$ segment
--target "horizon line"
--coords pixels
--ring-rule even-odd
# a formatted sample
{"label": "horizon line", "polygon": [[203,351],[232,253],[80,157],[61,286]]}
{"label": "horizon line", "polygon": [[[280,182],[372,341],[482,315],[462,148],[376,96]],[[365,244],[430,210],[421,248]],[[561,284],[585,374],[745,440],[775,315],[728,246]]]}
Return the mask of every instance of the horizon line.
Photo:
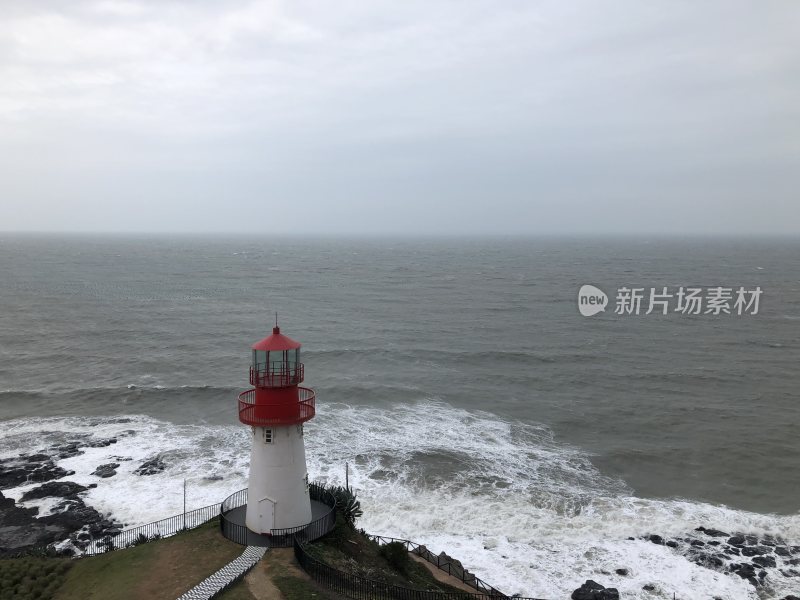
{"label": "horizon line", "polygon": [[715,239],[765,239],[769,238],[792,239],[800,239],[800,232],[628,232],[469,232],[393,232],[385,231],[363,232],[304,232],[204,231],[133,230],[129,231],[100,230],[0,230],[0,235],[41,236],[63,236],[67,237],[90,236],[115,237],[151,236],[208,237],[239,237],[249,239],[257,237],[277,237],[303,239],[318,238],[380,239],[385,238],[403,239],[464,238],[504,238],[511,239],[562,238],[643,238],[664,239],[685,238],[696,239],[700,238]]}

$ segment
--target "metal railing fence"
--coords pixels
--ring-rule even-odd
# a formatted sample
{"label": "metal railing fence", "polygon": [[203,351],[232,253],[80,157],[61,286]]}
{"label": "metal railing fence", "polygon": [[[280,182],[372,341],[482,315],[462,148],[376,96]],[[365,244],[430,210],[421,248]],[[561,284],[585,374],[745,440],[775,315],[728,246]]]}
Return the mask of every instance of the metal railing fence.
{"label": "metal railing fence", "polygon": [[247,390],[239,394],[238,401],[239,420],[245,424],[258,427],[266,427],[277,425],[298,424],[309,420],[315,416],[315,393],[313,389],[298,386],[298,398],[296,402],[272,403],[268,404],[256,402],[256,389]]}
{"label": "metal railing fence", "polygon": [[366,534],[366,536],[381,545],[395,542],[403,544],[408,551],[422,558],[436,567],[475,589],[479,593],[493,597],[507,597],[498,590],[483,580],[471,573],[460,564],[449,558],[445,558],[435,554],[422,545],[409,540],[377,535]]}
{"label": "metal railing fence", "polygon": [[267,363],[258,363],[250,367],[250,383],[255,386],[262,387],[285,387],[302,383],[304,378],[304,367],[303,363],[297,363],[293,361],[271,361]]}
{"label": "metal railing fence", "polygon": [[[310,499],[320,502],[328,506],[329,510],[321,516],[307,524],[291,528],[271,529],[269,547],[291,547],[296,536],[307,542],[319,538],[332,530],[336,521],[336,498],[322,486],[313,483],[308,486]],[[248,545],[248,531],[247,527],[233,521],[228,515],[233,509],[245,506],[248,500],[248,489],[243,489],[229,496],[220,506],[220,527],[222,535],[230,540],[243,545]]]}
{"label": "metal railing fence", "polygon": [[84,551],[82,556],[90,556],[114,550],[127,548],[153,540],[173,536],[181,531],[195,528],[217,517],[220,510],[220,504],[215,504],[183,513],[144,525],[126,529],[113,536],[108,535],[91,541]]}

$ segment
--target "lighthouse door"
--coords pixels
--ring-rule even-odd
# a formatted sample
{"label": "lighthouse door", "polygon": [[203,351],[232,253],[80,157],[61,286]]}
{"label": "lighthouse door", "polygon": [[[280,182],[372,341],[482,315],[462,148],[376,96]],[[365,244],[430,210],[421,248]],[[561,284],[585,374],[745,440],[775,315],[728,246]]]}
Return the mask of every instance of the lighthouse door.
{"label": "lighthouse door", "polygon": [[274,515],[275,501],[267,496],[258,501],[259,522],[261,531],[263,533],[269,533],[274,527]]}

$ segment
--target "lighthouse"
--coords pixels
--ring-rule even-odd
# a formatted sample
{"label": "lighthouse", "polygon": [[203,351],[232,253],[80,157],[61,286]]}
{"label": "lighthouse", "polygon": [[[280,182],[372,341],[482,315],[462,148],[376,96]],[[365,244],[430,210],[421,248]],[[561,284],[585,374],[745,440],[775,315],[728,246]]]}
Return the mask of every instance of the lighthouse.
{"label": "lighthouse", "polygon": [[239,395],[238,406],[240,422],[251,427],[252,441],[245,524],[250,531],[260,534],[270,534],[272,530],[303,526],[312,521],[312,507],[310,499],[304,440],[304,423],[315,416],[315,391],[300,385],[304,379],[304,367],[300,357],[301,344],[282,334],[276,322],[272,334],[252,346],[252,362],[250,368],[250,384],[254,387]]}

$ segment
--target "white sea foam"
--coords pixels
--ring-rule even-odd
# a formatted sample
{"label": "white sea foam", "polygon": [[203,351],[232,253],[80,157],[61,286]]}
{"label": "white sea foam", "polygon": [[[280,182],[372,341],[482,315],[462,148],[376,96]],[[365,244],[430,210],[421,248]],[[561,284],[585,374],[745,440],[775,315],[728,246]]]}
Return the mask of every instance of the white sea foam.
{"label": "white sea foam", "polygon": [[[0,447],[0,456],[11,456],[24,452],[46,451],[48,447],[87,434],[94,439],[117,438],[117,443],[99,448],[80,448],[84,454],[56,461],[57,466],[76,473],[63,479],[83,485],[98,484],[85,494],[85,502],[105,514],[111,514],[117,520],[131,526],[142,524],[180,513],[183,509],[183,480],[187,479],[187,506],[189,510],[220,502],[229,494],[246,486],[246,477],[249,458],[247,446],[250,439],[244,427],[179,426],[143,416],[129,416],[122,423],[120,418],[85,418],[81,417],[26,419],[7,422],[6,436]],[[167,466],[164,472],[146,476],[134,475],[134,470],[146,460],[158,454],[162,456]],[[91,474],[100,464],[119,463],[116,476],[104,480]],[[18,500],[24,492],[40,484],[30,484],[10,490],[4,490],[4,494]]]}
{"label": "white sea foam", "polygon": [[[27,508],[37,508],[39,512],[36,516],[41,517],[47,516],[56,512],[60,512],[56,508],[59,503],[63,502],[63,498],[45,497],[45,498],[29,500],[20,504]],[[32,489],[41,484],[36,484],[17,489],[20,496],[28,489]],[[19,500],[19,498],[15,496],[15,500]]]}
{"label": "white sea foam", "polygon": [[[618,588],[626,599],[679,598],[718,598],[740,600],[756,598],[754,588],[744,580],[695,565],[670,548],[631,538],[654,532],[664,536],[683,536],[699,525],[731,531],[777,533],[796,544],[800,543],[800,515],[784,517],[751,513],[687,500],[657,500],[637,498],[623,482],[601,475],[584,452],[557,442],[547,428],[504,422],[487,413],[472,413],[430,400],[390,410],[341,405],[320,405],[318,417],[306,425],[310,477],[343,484],[345,461],[350,464],[350,483],[358,491],[365,513],[361,525],[369,531],[419,541],[435,551],[446,550],[481,577],[505,592],[557,599],[566,597],[588,577]],[[132,526],[176,514],[182,511],[183,478],[187,479],[189,509],[219,502],[232,492],[246,486],[250,436],[245,426],[176,425],[144,416],[133,416],[128,423],[119,419],[55,418],[10,421],[0,448],[1,455],[38,451],[74,436],[117,437],[118,443],[102,448],[85,448],[85,454],[57,461],[59,466],[76,472],[66,479],[85,485],[97,483],[86,495],[86,503]],[[143,461],[159,453],[168,465],[165,472],[145,477],[132,473]],[[90,474],[98,465],[118,461],[118,475],[104,480]],[[792,592],[789,579],[778,578],[769,597],[778,598]],[[36,484],[3,492],[16,499]],[[617,568],[628,568],[629,576],[615,575]],[[642,591],[644,584],[655,584],[656,592]]]}
{"label": "white sea foam", "polygon": [[[565,598],[588,577],[619,588],[625,598],[691,598],[747,599],[757,597],[751,585],[737,576],[731,577],[696,565],[669,548],[629,538],[651,533],[681,537],[700,525],[732,531],[778,533],[797,543],[800,538],[800,516],[783,517],[750,513],[707,504],[678,500],[651,500],[634,497],[623,483],[600,475],[585,453],[555,442],[547,429],[498,421],[493,415],[469,413],[434,401],[388,411],[360,407],[324,406],[314,428],[309,427],[309,447],[315,447],[313,472],[341,484],[344,478],[342,462],[351,461],[351,484],[358,489],[365,511],[363,526],[368,530],[421,541],[436,551],[445,549],[504,592],[555,598]],[[775,583],[775,597],[791,592],[788,579]],[[441,477],[418,464],[421,458],[442,472]],[[613,574],[616,568],[630,569],[628,577]],[[648,583],[656,585],[656,593],[641,590]]]}

